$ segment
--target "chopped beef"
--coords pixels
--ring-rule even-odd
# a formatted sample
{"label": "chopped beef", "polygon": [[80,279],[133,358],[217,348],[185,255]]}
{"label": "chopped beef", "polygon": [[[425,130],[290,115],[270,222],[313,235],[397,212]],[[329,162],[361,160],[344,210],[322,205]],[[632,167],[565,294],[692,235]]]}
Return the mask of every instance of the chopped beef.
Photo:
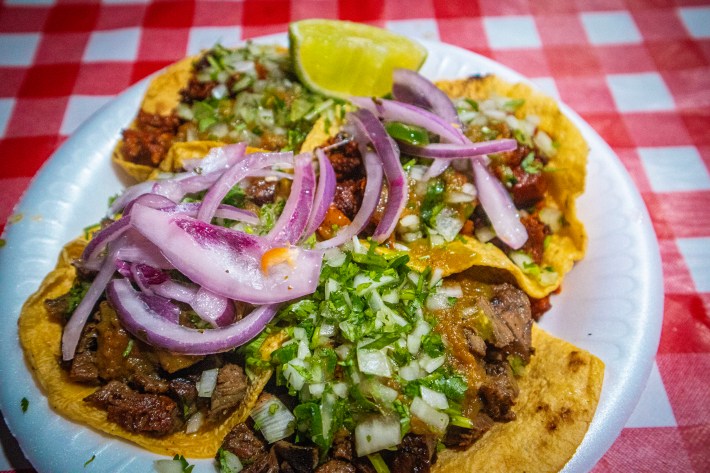
{"label": "chopped beef", "polygon": [[176,431],[182,426],[181,416],[176,402],[167,396],[154,394],[142,394],[133,390],[123,383],[118,381],[111,381],[83,400],[108,411],[107,417],[109,421],[114,422],[130,432],[151,434],[158,436],[166,435]]}
{"label": "chopped beef", "polygon": [[503,345],[497,343],[496,347],[505,348],[507,353],[518,355],[527,363],[531,353],[531,340],[532,320],[529,299],[525,293],[507,283],[492,286],[493,296],[490,301],[493,310],[491,314],[487,314],[492,321],[495,334],[507,332],[512,339]]}
{"label": "chopped beef", "polygon": [[435,437],[430,435],[417,435],[409,433],[405,436],[397,450],[393,452],[383,452],[383,457],[388,464],[389,468],[392,473],[422,473],[429,472],[433,463],[435,462],[435,458],[437,441]]}
{"label": "chopped beef", "polygon": [[267,203],[273,203],[276,193],[277,185],[277,181],[266,181],[265,179],[249,178],[249,184],[245,189],[246,196],[256,205],[261,206]]}
{"label": "chopped beef", "polygon": [[338,208],[341,212],[351,220],[355,217],[361,205],[365,189],[366,181],[364,178],[359,180],[348,179],[337,182],[333,205]]}
{"label": "chopped beef", "polygon": [[180,91],[181,102],[190,105],[197,101],[202,101],[211,97],[213,89],[219,84],[215,81],[200,82],[193,76],[189,81],[187,86]]}
{"label": "chopped beef", "polygon": [[510,189],[514,203],[517,208],[527,208],[533,206],[544,199],[547,188],[547,181],[542,172],[532,174],[525,171],[521,168],[517,168],[513,171],[516,181]]}
{"label": "chopped beef", "polygon": [[242,462],[246,464],[253,463],[254,459],[266,452],[266,442],[245,423],[240,423],[235,426],[227,435],[222,443],[221,448],[230,452],[239,457]]}
{"label": "chopped beef", "polygon": [[517,384],[514,378],[509,364],[506,361],[486,363],[487,380],[479,389],[479,395],[483,401],[486,412],[493,420],[501,422],[507,422],[515,419],[515,414],[512,409],[519,392]]}
{"label": "chopped beef", "polygon": [[347,430],[341,429],[334,437],[332,448],[330,453],[333,458],[350,462],[353,458],[353,446],[351,437]]}
{"label": "chopped beef", "polygon": [[96,323],[93,317],[90,321],[86,323],[82,331],[76,350],[75,355],[71,362],[69,369],[69,376],[72,381],[87,384],[99,384],[99,371],[96,362]]}
{"label": "chopped beef", "polygon": [[470,429],[451,425],[448,426],[443,442],[448,448],[452,448],[465,449],[476,442],[494,425],[494,421],[485,413],[479,412],[472,421],[474,426]]}
{"label": "chopped beef", "polygon": [[[332,149],[327,152],[328,157],[332,165],[336,175],[336,180],[339,182],[348,179],[360,179],[365,177],[365,172],[361,156],[356,142],[353,140],[349,142]],[[347,136],[339,134],[325,142],[325,146],[332,145],[343,140]]]}
{"label": "chopped beef", "polygon": [[335,459],[327,462],[318,467],[315,471],[317,473],[357,473],[355,466],[349,462]]}
{"label": "chopped beef", "polygon": [[100,305],[99,320],[96,327],[97,343],[96,362],[100,377],[104,380],[117,380],[131,383],[136,385],[144,391],[152,393],[164,393],[168,391],[169,385],[159,374],[156,360],[152,357],[149,349],[144,349],[142,343],[132,339],[121,325],[115,311],[105,302]]}
{"label": "chopped beef", "polygon": [[254,458],[252,463],[248,464],[245,464],[242,473],[279,473],[280,471],[278,460],[274,452],[274,449],[271,449],[267,452],[261,453]]}
{"label": "chopped beef", "polygon": [[183,378],[176,378],[169,382],[170,393],[172,397],[178,399],[183,409],[183,414],[186,419],[197,411],[198,394],[195,381]]}
{"label": "chopped beef", "polygon": [[317,448],[312,446],[300,446],[283,440],[279,440],[272,446],[277,457],[282,463],[286,463],[295,473],[312,473],[318,464],[319,457]]}
{"label": "chopped beef", "polygon": [[141,109],[134,123],[134,127],[123,130],[122,154],[126,160],[138,164],[151,166],[155,167],[163,160],[177,133],[182,120],[175,115],[164,116],[157,114],[149,114]]}
{"label": "chopped beef", "polygon": [[65,323],[70,313],[69,293],[66,294],[53,299],[45,299],[44,304],[45,308],[51,318],[62,323]]}
{"label": "chopped beef", "polygon": [[465,328],[464,331],[469,349],[471,353],[480,357],[485,356],[487,347],[484,339],[479,336],[471,330]]}
{"label": "chopped beef", "polygon": [[248,383],[247,378],[242,367],[235,364],[227,364],[219,369],[216,385],[211,397],[210,408],[208,416],[211,420],[216,420],[225,415],[231,409],[239,404],[245,396]]}

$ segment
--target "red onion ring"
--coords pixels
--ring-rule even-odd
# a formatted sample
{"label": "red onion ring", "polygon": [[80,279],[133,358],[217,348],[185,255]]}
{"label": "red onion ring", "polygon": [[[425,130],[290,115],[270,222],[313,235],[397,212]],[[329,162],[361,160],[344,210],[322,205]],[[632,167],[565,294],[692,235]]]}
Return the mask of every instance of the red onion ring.
{"label": "red onion ring", "polygon": [[206,355],[230,350],[248,342],[259,334],[276,313],[278,306],[273,304],[258,307],[244,318],[233,324],[222,328],[198,330],[174,324],[159,314],[166,309],[158,311],[156,307],[152,306],[132,288],[130,282],[124,278],[111,281],[107,288],[107,298],[116,311],[124,327],[136,337],[151,345],[176,353],[192,355]]}
{"label": "red onion ring", "polygon": [[197,315],[204,321],[212,325],[212,327],[223,327],[233,322],[235,315],[234,306],[228,298],[218,295],[202,287],[197,290],[190,304]]}
{"label": "red onion ring", "polygon": [[474,158],[472,162],[475,183],[478,193],[479,200],[495,231],[498,238],[513,249],[517,249],[523,246],[528,237],[526,229],[519,219],[518,212],[509,194],[500,181],[492,175],[480,159]]}
{"label": "red onion ring", "polygon": [[517,141],[513,139],[500,139],[490,141],[461,144],[436,143],[423,146],[418,146],[403,142],[398,143],[403,154],[414,156],[429,158],[435,158],[445,160],[466,158],[515,150],[518,145]]}
{"label": "red onion ring", "polygon": [[461,128],[461,124],[455,107],[450,99],[444,92],[423,76],[417,72],[412,70],[400,68],[396,68],[393,72],[393,80],[392,95],[397,101],[410,104],[429,111],[439,116],[448,122]]}
{"label": "red onion ring", "polygon": [[208,151],[207,155],[202,158],[183,159],[183,168],[187,171],[195,172],[201,174],[205,174],[217,171],[223,171],[240,161],[244,156],[244,150],[242,148],[243,143],[236,143],[213,148]]}
{"label": "red onion ring", "polygon": [[102,267],[103,261],[101,256],[107,244],[115,240],[125,233],[130,227],[129,217],[124,216],[110,224],[95,234],[85,247],[81,257],[83,268],[90,270],[98,270]]}
{"label": "red onion ring", "polygon": [[278,219],[269,233],[268,238],[275,242],[286,242],[294,244],[299,240],[307,224],[312,210],[316,184],[315,174],[313,169],[311,153],[304,153],[295,157],[294,178],[291,188],[290,194]]}
{"label": "red onion ring", "polygon": [[383,165],[384,173],[388,183],[387,201],[383,215],[371,238],[379,243],[387,239],[395,229],[408,198],[408,187],[405,174],[399,159],[399,150],[396,144],[388,134],[384,127],[374,114],[366,110],[362,109],[352,113],[350,118],[359,130],[358,139],[366,138],[368,142],[372,144]]}
{"label": "red onion ring", "polygon": [[159,248],[164,257],[177,269],[194,282],[222,296],[255,304],[266,304],[286,301],[312,293],[317,288],[323,252],[295,247],[289,249],[293,265],[280,264],[266,275],[261,271],[261,264],[264,254],[273,248],[268,239],[213,225],[183,215],[166,213],[136,204],[131,212],[131,222],[135,229]]}
{"label": "red onion ring", "polygon": [[71,317],[64,328],[62,336],[62,356],[65,361],[73,359],[81,333],[97,302],[103,293],[106,286],[113,276],[116,270],[116,264],[115,262],[116,250],[110,246],[115,243],[118,248],[120,245],[120,239],[119,241],[108,245],[108,253],[104,260],[100,270],[87,291],[84,297],[74,311]]}
{"label": "red onion ring", "polygon": [[309,238],[318,228],[322,224],[328,209],[334,198],[336,187],[336,176],[332,165],[322,148],[318,148],[314,151],[318,159],[319,167],[319,180],[314,199],[313,208],[307,224],[303,234],[303,239]]}
{"label": "red onion ring", "polygon": [[[292,162],[293,158],[293,154],[290,152],[286,153],[254,153],[249,155],[247,159],[243,159],[223,173],[220,177],[205,195],[199,210],[197,218],[205,222],[211,221],[216,209],[232,187],[244,178],[247,177],[250,172],[277,164],[281,162]],[[244,149],[246,149],[246,144],[242,142]]]}

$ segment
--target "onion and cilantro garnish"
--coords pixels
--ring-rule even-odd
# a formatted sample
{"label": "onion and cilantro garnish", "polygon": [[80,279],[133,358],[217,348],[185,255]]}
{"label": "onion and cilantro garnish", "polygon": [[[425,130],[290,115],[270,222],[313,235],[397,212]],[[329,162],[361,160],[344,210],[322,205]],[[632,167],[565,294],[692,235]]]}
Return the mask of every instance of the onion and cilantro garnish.
{"label": "onion and cilantro garnish", "polygon": [[324,113],[333,113],[336,100],[327,98],[304,87],[294,75],[291,60],[287,51],[277,46],[248,43],[245,47],[230,49],[218,45],[209,50],[196,62],[194,76],[176,110],[177,115],[186,121],[180,132],[185,141],[204,140],[216,140],[224,142],[246,142],[251,146],[269,149],[298,150],[316,120]]}
{"label": "onion and cilantro garnish", "polygon": [[[447,361],[446,348],[435,328],[437,322],[427,305],[444,293],[447,306],[456,303],[458,293],[430,271],[414,272],[407,267],[408,255],[399,253],[379,254],[376,242],[364,243],[354,240],[342,249],[333,249],[327,253],[317,289],[313,294],[281,309],[272,323],[272,330],[283,328],[290,338],[271,354],[270,363],[276,370],[277,384],[284,386],[299,402],[293,410],[298,435],[313,442],[325,453],[330,448],[335,434],[342,426],[355,433],[355,444],[358,455],[366,455],[398,445],[402,437],[412,429],[412,417],[423,423],[432,431],[442,435],[450,422],[465,427],[471,422],[461,414],[460,404],[468,387],[466,379],[452,370]],[[257,339],[246,351],[252,351],[263,341]],[[264,363],[253,358],[252,363]]]}

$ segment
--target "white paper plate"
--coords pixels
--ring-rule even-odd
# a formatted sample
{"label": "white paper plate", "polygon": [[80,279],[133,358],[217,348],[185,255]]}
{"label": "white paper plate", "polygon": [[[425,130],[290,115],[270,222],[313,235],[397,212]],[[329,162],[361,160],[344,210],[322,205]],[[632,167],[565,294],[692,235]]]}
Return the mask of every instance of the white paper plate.
{"label": "white paper plate", "polygon": [[[108,159],[122,129],[133,119],[147,84],[145,80],[127,90],[89,119],[52,157],[39,172],[15,212],[22,217],[21,222],[7,226],[5,247],[0,250],[0,301],[2,305],[0,340],[4,355],[0,360],[0,408],[29,461],[41,472],[113,471],[152,471],[154,459],[161,458],[124,441],[106,436],[62,418],[51,410],[27,368],[15,328],[22,303],[38,287],[44,275],[53,268],[62,245],[80,234],[84,227],[99,220],[106,211],[107,199],[124,187]],[[611,148],[578,116],[563,104],[562,111],[580,128],[590,147],[587,189],[579,201],[579,214],[589,233],[589,248],[586,258],[566,277],[563,293],[553,299],[553,310],[545,315],[541,325],[548,331],[598,355],[606,364],[603,392],[596,415],[579,450],[563,471],[578,472],[590,470],[616,439],[644,388],[658,345],[662,316],[663,292],[659,252],[648,214],[635,187]],[[509,81],[526,81],[524,77],[491,60],[449,45],[423,41],[430,53],[422,72],[430,78],[455,78],[473,74],[494,73]],[[195,471],[215,472],[210,460],[197,461]],[[24,396],[29,400],[29,409],[23,414],[19,403]],[[285,34],[265,39],[285,43]],[[84,469],[84,463],[95,455],[95,459]]]}

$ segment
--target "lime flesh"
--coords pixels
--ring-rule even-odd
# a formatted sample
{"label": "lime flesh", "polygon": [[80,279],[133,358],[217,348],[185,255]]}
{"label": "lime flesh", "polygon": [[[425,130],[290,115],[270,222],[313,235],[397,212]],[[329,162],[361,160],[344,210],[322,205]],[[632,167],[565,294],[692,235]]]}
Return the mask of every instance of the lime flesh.
{"label": "lime flesh", "polygon": [[427,52],[425,48],[409,38],[372,26],[344,21],[328,20],[303,20],[291,24],[289,30],[291,52],[296,72],[302,82],[311,89],[330,96],[345,98],[352,95],[369,96],[382,96],[390,92],[392,87],[392,71],[396,68],[419,69],[426,58]]}

